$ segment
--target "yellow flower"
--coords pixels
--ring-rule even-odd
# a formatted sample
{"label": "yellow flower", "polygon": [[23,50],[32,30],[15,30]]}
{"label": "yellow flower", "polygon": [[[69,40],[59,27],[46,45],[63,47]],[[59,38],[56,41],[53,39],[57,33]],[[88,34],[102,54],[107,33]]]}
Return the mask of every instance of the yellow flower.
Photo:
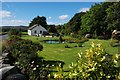
{"label": "yellow flower", "polygon": [[91,44],[92,47],[95,47],[95,43],[93,41]]}
{"label": "yellow flower", "polygon": [[101,60],[102,62],[105,58],[105,57],[104,55],[103,58]]}
{"label": "yellow flower", "polygon": [[114,63],[117,63],[116,59],[115,61],[114,59]]}
{"label": "yellow flower", "polygon": [[34,72],[36,69],[37,68],[33,68]]}
{"label": "yellow flower", "polygon": [[116,59],[118,59],[119,58],[119,54],[115,54]]}
{"label": "yellow flower", "polygon": [[79,52],[78,54],[79,58],[81,58],[81,54]]}
{"label": "yellow flower", "polygon": [[98,47],[101,47],[101,44],[97,44]]}

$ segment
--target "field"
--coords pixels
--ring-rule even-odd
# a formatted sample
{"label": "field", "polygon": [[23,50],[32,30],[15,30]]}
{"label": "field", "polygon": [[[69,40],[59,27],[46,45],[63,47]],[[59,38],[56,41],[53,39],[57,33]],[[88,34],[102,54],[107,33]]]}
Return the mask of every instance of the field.
{"label": "field", "polygon": [[[72,62],[75,63],[77,59],[77,54],[81,52],[85,53],[85,50],[89,48],[90,48],[90,46],[91,42],[98,43],[102,44],[103,47],[106,51],[107,52],[111,54],[117,53],[118,51],[118,47],[111,47],[110,44],[110,40],[103,40],[93,39],[89,39],[89,41],[85,42],[83,45],[83,47],[74,47],[78,45],[77,43],[65,43],[55,44],[50,44],[42,42],[40,41],[45,40],[51,40],[58,39],[58,37],[51,38],[45,37],[37,37],[25,35],[23,35],[22,38],[25,39],[29,39],[33,41],[34,42],[35,42],[39,43],[43,45],[43,51],[39,51],[38,54],[38,55],[42,57],[46,60],[55,61],[61,61],[65,63],[64,68],[65,69],[69,68],[68,67]],[[65,45],[67,44],[69,46],[71,47],[69,48],[65,48]]]}

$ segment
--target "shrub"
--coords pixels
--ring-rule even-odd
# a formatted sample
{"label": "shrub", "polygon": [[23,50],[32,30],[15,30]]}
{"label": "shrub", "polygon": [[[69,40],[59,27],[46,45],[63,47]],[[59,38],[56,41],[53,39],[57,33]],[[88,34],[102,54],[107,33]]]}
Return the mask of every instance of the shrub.
{"label": "shrub", "polygon": [[66,44],[65,44],[65,48],[71,48]]}
{"label": "shrub", "polygon": [[81,43],[85,42],[89,40],[88,38],[82,38],[79,40],[75,38],[69,38],[67,39],[63,39],[66,41],[70,43]]}
{"label": "shrub", "polygon": [[3,35],[7,34],[7,32],[0,32],[0,36]]}
{"label": "shrub", "polygon": [[117,54],[111,55],[105,52],[104,49],[103,50],[100,44],[94,45],[96,44],[92,43],[91,48],[87,50],[86,51],[85,58],[83,53],[78,53],[78,60],[76,64],[74,64],[72,63],[69,68],[70,68],[68,75],[67,74],[66,78],[74,78],[82,80],[90,80],[88,79],[93,80],[110,80],[117,79],[115,80],[119,79],[120,71],[120,54]]}
{"label": "shrub", "polygon": [[74,33],[69,34],[74,38],[76,38],[81,37],[81,36]]}
{"label": "shrub", "polygon": [[22,39],[18,36],[12,35],[10,36],[6,39],[4,41],[4,47],[6,48],[11,46],[17,42],[21,40]]}
{"label": "shrub", "polygon": [[77,47],[77,45],[73,46],[76,47]]}
{"label": "shrub", "polygon": [[16,65],[18,69],[19,68],[23,74],[25,74],[29,75],[30,79],[30,80],[34,80],[41,77],[40,75],[41,73],[39,72],[43,69],[41,68],[42,66],[41,64],[43,63],[42,60],[43,62],[42,58],[38,57],[37,53],[38,49],[40,52],[43,48],[43,46],[37,43],[33,43],[32,41],[28,40],[20,40],[8,47],[7,47],[5,51],[9,53],[9,57],[12,62],[11,64],[15,65],[15,67]]}
{"label": "shrub", "polygon": [[63,40],[61,35],[60,34],[59,41],[60,42],[64,41]]}
{"label": "shrub", "polygon": [[81,41],[80,39],[79,43],[83,43],[87,41],[89,41],[89,39],[87,38],[81,38]]}
{"label": "shrub", "polygon": [[56,65],[56,69],[57,71],[54,75],[54,79],[63,79],[63,69],[60,63],[57,67]]}
{"label": "shrub", "polygon": [[16,29],[10,29],[9,33],[8,31],[9,36],[14,35],[21,37],[21,31]]}
{"label": "shrub", "polygon": [[21,40],[21,38],[20,37],[15,35],[11,35],[11,37],[10,35],[8,39],[17,40]]}
{"label": "shrub", "polygon": [[105,37],[103,36],[99,36],[96,38],[101,39],[105,39]]}
{"label": "shrub", "polygon": [[72,38],[66,38],[64,39],[66,42],[73,43],[74,41],[74,39]]}
{"label": "shrub", "polygon": [[81,41],[79,44],[78,42],[78,47],[82,47],[83,43]]}
{"label": "shrub", "polygon": [[116,47],[119,46],[119,40],[111,40],[110,44],[112,47]]}

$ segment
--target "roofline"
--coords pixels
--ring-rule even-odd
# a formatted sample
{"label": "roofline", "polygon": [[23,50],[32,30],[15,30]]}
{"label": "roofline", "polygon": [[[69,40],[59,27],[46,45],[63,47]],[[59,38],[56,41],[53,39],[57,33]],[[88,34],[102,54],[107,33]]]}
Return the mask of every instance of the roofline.
{"label": "roofline", "polygon": [[[31,30],[34,29],[37,25],[40,26],[38,25],[42,26],[39,24],[40,25],[36,24],[28,28],[28,30]],[[32,27],[33,27],[33,28],[32,29]]]}

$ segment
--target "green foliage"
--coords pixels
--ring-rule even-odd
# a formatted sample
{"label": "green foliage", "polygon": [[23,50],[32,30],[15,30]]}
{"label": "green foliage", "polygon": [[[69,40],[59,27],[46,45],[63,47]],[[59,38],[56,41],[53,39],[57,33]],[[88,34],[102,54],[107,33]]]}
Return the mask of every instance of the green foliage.
{"label": "green foliage", "polygon": [[18,41],[22,40],[21,39],[20,37],[15,35],[12,35],[7,38],[9,39],[4,40],[4,46],[5,48],[9,47],[14,44]]}
{"label": "green foliage", "polygon": [[84,36],[84,35],[89,33],[94,35],[93,36],[93,37],[98,38],[108,39],[111,37],[111,34],[114,29],[119,30],[120,30],[120,21],[119,19],[120,15],[119,17],[120,11],[120,2],[114,3],[116,2],[110,2],[112,3],[106,2],[102,2],[104,3],[94,4],[90,9],[90,10],[85,13],[79,12],[81,13],[76,13],[73,17],[68,23],[64,25],[65,29],[65,31],[64,29],[65,34],[70,35],[72,35],[72,37],[79,37]]}
{"label": "green foliage", "polygon": [[16,29],[10,29],[10,31],[8,33],[9,36],[13,36],[12,35],[21,37],[21,31]]}
{"label": "green foliage", "polygon": [[104,3],[96,4],[92,6],[88,12],[84,15],[82,17],[82,22],[81,29],[83,34],[89,33],[88,32],[93,34],[97,36],[106,36],[106,38],[108,34],[109,36],[107,29],[107,25],[105,21],[107,15],[106,14],[106,10],[110,5],[111,7],[112,3],[108,3],[106,2]]}
{"label": "green foliage", "polygon": [[42,67],[41,63],[42,65],[42,58],[41,58],[37,56],[37,51],[39,50],[40,52],[43,48],[43,46],[37,43],[33,43],[32,41],[28,40],[21,40],[19,41],[18,41],[13,44],[9,46],[5,49],[5,52],[8,52],[9,54],[10,61],[12,61],[11,65],[12,64],[16,66],[18,67],[16,68],[19,68],[23,74],[25,74],[29,75],[30,79],[30,80],[34,80],[42,76],[39,75],[41,74],[40,71],[44,68],[40,68]]}
{"label": "green foliage", "polygon": [[43,17],[38,16],[34,18],[29,25],[29,27],[30,27],[36,24],[43,26],[44,28],[48,28],[47,27],[46,17],[42,16]]}
{"label": "green foliage", "polygon": [[[40,54],[38,55],[44,57],[45,60],[61,60],[65,62],[64,67],[64,69],[67,69],[69,64],[72,62],[76,62],[76,55],[77,57],[76,53],[79,53],[77,52],[82,51],[84,53],[86,49],[90,48],[91,41],[92,42],[99,43],[103,44],[103,48],[110,54],[113,54],[118,52],[118,47],[111,47],[110,45],[110,41],[112,40],[105,40],[93,39],[89,39],[89,41],[84,42],[83,45],[85,47],[79,47],[81,48],[77,47],[77,48],[73,46],[77,45],[77,43],[71,43],[73,44],[69,43],[66,43],[66,42],[62,44],[47,44],[41,41],[46,40],[51,40],[51,38],[47,37],[40,37],[40,38],[32,36],[25,35],[21,37],[24,39],[28,39],[33,41],[34,42],[39,43],[43,45],[44,49],[41,53],[41,51],[37,54]],[[68,38],[69,40],[70,36],[65,36],[64,35],[63,40],[67,40]],[[57,40],[60,38],[56,37],[53,37],[52,40]],[[66,44],[71,48],[65,48],[65,44]]]}
{"label": "green foliage", "polygon": [[60,34],[59,41],[59,42],[63,42],[62,36]]}
{"label": "green foliage", "polygon": [[67,45],[69,44],[65,44],[65,48],[71,48]]}
{"label": "green foliage", "polygon": [[95,38],[101,39],[105,39],[105,36],[98,36]]}
{"label": "green foliage", "polygon": [[87,38],[81,38],[79,42],[82,43],[84,43],[85,42],[90,40]]}
{"label": "green foliage", "polygon": [[14,29],[10,29],[9,33],[8,31],[8,35],[9,35],[7,39],[4,40],[3,50],[4,52],[5,48],[9,47],[14,44],[18,41],[22,40],[21,39],[21,31]]}
{"label": "green foliage", "polygon": [[76,13],[73,17],[65,26],[65,33],[69,34],[72,33],[76,34],[77,36],[77,33],[80,29],[81,21],[81,17],[86,13],[82,12],[79,12],[81,13]]}
{"label": "green foliage", "polygon": [[48,24],[47,29],[49,33],[56,33],[57,31],[55,27],[55,25],[49,25]]}
{"label": "green foliage", "polygon": [[77,39],[81,38],[81,35],[77,35],[76,33],[71,33],[70,36],[74,38],[79,38]]}
{"label": "green foliage", "polygon": [[82,47],[83,43],[81,41],[79,44],[78,42],[78,47]]}
{"label": "green foliage", "polygon": [[65,29],[63,25],[56,25],[55,28],[57,31],[58,32],[62,34],[64,34],[64,31]]}
{"label": "green foliage", "polygon": [[0,32],[0,36],[3,35],[7,34],[7,32],[2,32],[4,31]]}
{"label": "green foliage", "polygon": [[111,37],[111,35],[112,31],[116,29],[116,30],[120,30],[120,25],[119,27],[120,23],[119,25],[120,21],[119,19],[120,15],[119,17],[120,9],[120,2],[116,3],[111,3],[106,2],[102,3],[93,5],[90,9],[86,14],[82,16],[82,21],[81,21],[82,23],[81,28],[81,32],[82,34],[91,33],[95,36],[94,37],[100,36],[100,38],[107,39]]}
{"label": "green foliage", "polygon": [[[111,55],[105,52],[104,49],[103,50],[100,44],[95,45],[93,42],[91,45],[91,48],[87,50],[86,51],[85,58],[83,53],[78,53],[78,60],[76,64],[71,63],[73,64],[68,68],[70,68],[70,72],[68,74],[67,78],[77,78],[85,80],[87,79],[94,80],[102,80],[100,79],[104,80],[109,79],[111,80],[120,78],[119,77],[120,69],[120,54],[117,54]],[[85,59],[88,61],[83,60]]]}
{"label": "green foliage", "polygon": [[54,79],[63,79],[63,72],[64,72],[62,67],[60,63],[57,67],[56,65],[56,69],[57,71],[54,75]]}
{"label": "green foliage", "polygon": [[120,12],[120,2],[117,2],[112,5],[110,6],[109,7],[106,11],[107,14],[106,19],[106,20],[108,27],[107,29],[112,31],[116,29],[116,30],[120,30],[120,17],[119,19],[120,15],[119,16]]}
{"label": "green foliage", "polygon": [[10,28],[2,27],[0,27],[0,31],[5,32],[9,32],[10,30]]}
{"label": "green foliage", "polygon": [[79,39],[73,38],[65,38],[64,40],[70,43],[83,43],[89,40],[88,38],[83,38]]}
{"label": "green foliage", "polygon": [[120,45],[119,42],[119,40],[111,40],[110,44],[112,47],[116,47]]}

